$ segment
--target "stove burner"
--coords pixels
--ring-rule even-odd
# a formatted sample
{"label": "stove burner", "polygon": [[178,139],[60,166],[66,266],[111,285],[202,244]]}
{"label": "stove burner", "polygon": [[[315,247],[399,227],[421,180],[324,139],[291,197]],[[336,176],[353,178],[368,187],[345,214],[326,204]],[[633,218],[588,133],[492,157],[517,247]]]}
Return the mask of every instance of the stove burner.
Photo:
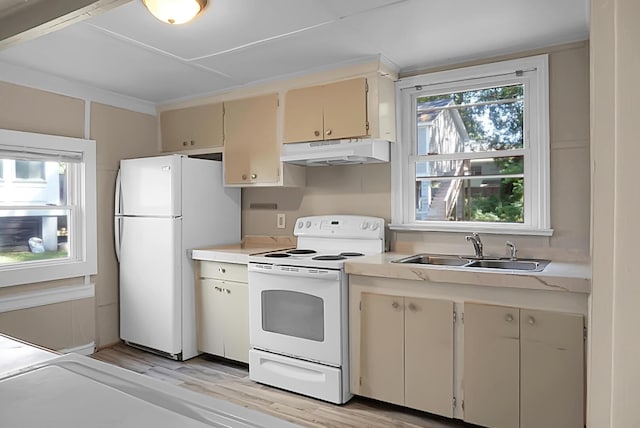
{"label": "stove burner", "polygon": [[349,257],[354,257],[361,256],[365,255],[363,253],[353,252],[343,252],[339,254],[340,256]]}
{"label": "stove burner", "polygon": [[317,252],[315,250],[307,249],[291,249],[293,250],[288,250],[287,253],[293,255],[300,255],[313,254]]}
{"label": "stove burner", "polygon": [[342,260],[347,258],[341,255],[319,255],[321,256],[316,256],[311,259],[316,260],[323,260],[327,261],[334,260]]}
{"label": "stove burner", "polygon": [[282,253],[272,253],[270,254],[265,254],[264,257],[279,258],[290,257],[290,254]]}

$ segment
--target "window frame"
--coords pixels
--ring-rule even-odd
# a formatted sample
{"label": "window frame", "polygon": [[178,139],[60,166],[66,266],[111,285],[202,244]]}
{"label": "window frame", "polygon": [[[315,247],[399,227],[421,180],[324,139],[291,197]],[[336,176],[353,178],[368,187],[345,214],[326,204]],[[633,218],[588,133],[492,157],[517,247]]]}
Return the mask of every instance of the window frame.
{"label": "window frame", "polygon": [[96,145],[94,140],[42,134],[0,129],[0,146],[21,147],[28,149],[47,151],[71,152],[81,154],[82,160],[75,169],[76,174],[72,182],[76,196],[73,213],[69,221],[73,222],[75,233],[71,237],[74,250],[70,257],[62,259],[48,259],[40,261],[0,266],[0,287],[10,286],[92,275],[97,273],[97,238],[96,193]]}
{"label": "window frame", "polygon": [[[401,79],[396,82],[396,93],[398,138],[391,151],[392,195],[392,220],[389,229],[413,231],[442,231],[465,232],[472,231],[490,233],[551,236],[553,232],[550,226],[550,157],[548,55],[536,56],[424,74]],[[442,93],[452,93],[488,85],[504,85],[525,82],[525,109],[523,123],[524,148],[520,149],[525,155],[524,167],[525,187],[525,218],[523,223],[456,221],[415,221],[415,170],[411,168],[411,157],[416,137],[416,98],[427,95],[425,88]],[[525,70],[524,76],[518,76],[517,70]]]}

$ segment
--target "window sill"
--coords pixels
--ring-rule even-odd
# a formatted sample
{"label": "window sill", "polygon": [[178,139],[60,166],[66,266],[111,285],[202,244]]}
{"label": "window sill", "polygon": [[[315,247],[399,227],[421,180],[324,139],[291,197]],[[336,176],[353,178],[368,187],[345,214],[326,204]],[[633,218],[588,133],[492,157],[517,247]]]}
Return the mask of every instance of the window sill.
{"label": "window sill", "polygon": [[442,232],[456,232],[465,233],[474,232],[488,234],[521,235],[536,236],[552,236],[554,229],[546,229],[534,228],[526,226],[518,227],[518,226],[494,224],[488,225],[468,224],[462,223],[450,224],[434,224],[409,223],[405,224],[388,224],[389,229],[393,231]]}

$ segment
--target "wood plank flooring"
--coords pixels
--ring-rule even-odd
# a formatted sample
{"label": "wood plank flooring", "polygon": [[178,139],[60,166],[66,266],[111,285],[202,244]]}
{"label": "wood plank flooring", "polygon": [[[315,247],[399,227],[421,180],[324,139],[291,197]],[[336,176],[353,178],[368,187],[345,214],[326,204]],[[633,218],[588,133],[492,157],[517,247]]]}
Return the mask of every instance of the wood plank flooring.
{"label": "wood plank flooring", "polygon": [[429,428],[472,427],[472,425],[360,397],[355,397],[344,405],[335,405],[253,382],[248,378],[248,367],[207,355],[202,355],[184,362],[175,361],[121,344],[102,349],[91,356],[95,359],[110,363],[140,373],[195,391],[232,402],[239,405],[279,417],[305,427],[368,428],[385,428],[389,427],[406,428],[424,427]]}

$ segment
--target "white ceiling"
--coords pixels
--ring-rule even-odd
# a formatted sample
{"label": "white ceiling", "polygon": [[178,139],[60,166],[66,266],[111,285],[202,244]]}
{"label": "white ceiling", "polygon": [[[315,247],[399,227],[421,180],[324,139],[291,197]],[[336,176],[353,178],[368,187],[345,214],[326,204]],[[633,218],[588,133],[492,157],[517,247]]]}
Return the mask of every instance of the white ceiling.
{"label": "white ceiling", "polygon": [[[372,59],[378,57],[402,72],[588,39],[589,0],[212,0],[203,14],[189,25],[173,26],[157,21],[145,8],[140,0],[134,0],[105,12],[33,39],[10,45],[0,51],[0,79],[2,63],[31,69],[153,103],[162,104],[225,91],[234,88]],[[15,7],[19,0],[1,0]]]}

